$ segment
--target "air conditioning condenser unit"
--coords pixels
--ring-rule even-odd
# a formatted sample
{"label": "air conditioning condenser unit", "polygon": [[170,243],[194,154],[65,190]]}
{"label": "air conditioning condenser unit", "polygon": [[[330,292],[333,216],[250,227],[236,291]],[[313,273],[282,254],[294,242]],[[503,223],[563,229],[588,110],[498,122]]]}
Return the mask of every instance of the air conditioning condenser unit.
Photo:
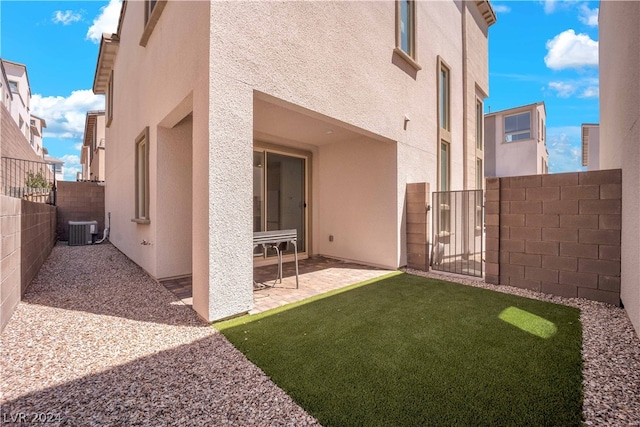
{"label": "air conditioning condenser unit", "polygon": [[98,232],[98,225],[97,221],[69,221],[68,246],[87,245],[93,244],[94,239]]}

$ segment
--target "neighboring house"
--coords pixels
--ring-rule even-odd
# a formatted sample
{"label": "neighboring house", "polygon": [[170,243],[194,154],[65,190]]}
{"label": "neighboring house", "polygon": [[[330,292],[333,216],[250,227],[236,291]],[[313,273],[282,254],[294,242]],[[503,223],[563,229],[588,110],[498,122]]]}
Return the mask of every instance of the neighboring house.
{"label": "neighboring house", "polygon": [[[25,65],[9,61],[3,59],[2,61],[8,78],[9,86],[13,96],[10,111],[13,120],[17,123],[20,130],[27,140],[30,141],[30,120],[31,116],[30,111],[31,93],[27,70]],[[37,154],[42,155],[42,153],[37,153],[36,149],[32,147]]]}
{"label": "neighboring house", "polygon": [[600,133],[598,124],[582,124],[581,128],[582,142],[582,166],[586,166],[589,171],[600,169],[599,150],[600,143],[599,134]]}
{"label": "neighboring house", "polygon": [[38,155],[45,156],[43,145],[43,129],[46,128],[46,124],[45,120],[34,115],[31,115],[29,120],[30,126],[30,137],[29,141],[32,148]]}
{"label": "neighboring house", "polygon": [[101,181],[105,181],[105,110],[99,111],[89,111],[86,115],[84,137],[81,155],[82,175],[81,173],[82,180]]}
{"label": "neighboring house", "polygon": [[49,164],[49,169],[54,173],[56,181],[62,181],[64,172],[64,161],[47,155],[44,156],[44,161]]}
{"label": "neighboring house", "polygon": [[299,256],[321,255],[389,268],[407,265],[406,192],[407,183],[429,183],[431,191],[473,189],[482,185],[482,102],[488,95],[488,30],[496,18],[489,1],[393,2],[176,2],[124,0],[116,34],[102,36],[93,88],[95,93],[106,94],[106,211],[111,213],[110,242],[157,279],[193,275],[193,308],[208,322],[250,311],[253,303],[252,286],[254,264],[275,263],[275,256],[252,246],[253,231],[297,228]]}
{"label": "neighboring house", "polygon": [[600,137],[599,163],[601,169],[622,168],[622,217],[621,250],[621,299],[634,326],[637,333],[640,333],[640,245],[640,155],[640,42],[640,2],[618,2],[600,1],[599,17]]}
{"label": "neighboring house", "polygon": [[6,71],[4,65],[4,61],[0,60],[0,70],[1,74],[0,87],[0,104],[4,105],[8,112],[11,113],[11,107],[13,100],[13,96],[11,88]]}
{"label": "neighboring house", "polygon": [[536,103],[486,114],[484,120],[485,152],[485,177],[499,177],[518,176],[548,173],[548,153],[546,145],[546,111],[544,102]]}

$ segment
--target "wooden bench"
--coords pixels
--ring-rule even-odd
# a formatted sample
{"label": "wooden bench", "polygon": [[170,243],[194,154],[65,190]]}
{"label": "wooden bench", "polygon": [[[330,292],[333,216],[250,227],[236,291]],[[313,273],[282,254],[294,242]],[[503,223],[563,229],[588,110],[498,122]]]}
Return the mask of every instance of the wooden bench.
{"label": "wooden bench", "polygon": [[282,282],[282,250],[281,245],[292,243],[294,250],[294,254],[296,277],[296,290],[299,286],[298,277],[297,237],[297,229],[289,229],[287,230],[278,230],[254,232],[253,235],[253,247],[262,246],[263,248],[268,247],[276,250],[278,259],[278,270],[277,277],[274,283]]}

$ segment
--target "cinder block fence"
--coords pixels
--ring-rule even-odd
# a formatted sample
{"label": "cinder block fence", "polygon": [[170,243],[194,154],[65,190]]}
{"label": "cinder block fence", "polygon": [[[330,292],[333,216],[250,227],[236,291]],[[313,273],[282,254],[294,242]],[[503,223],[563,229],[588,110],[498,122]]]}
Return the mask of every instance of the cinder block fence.
{"label": "cinder block fence", "polygon": [[567,297],[580,297],[620,305],[621,213],[621,170],[611,170],[501,178],[488,178],[486,184],[485,220],[486,226],[486,282],[514,286]]}

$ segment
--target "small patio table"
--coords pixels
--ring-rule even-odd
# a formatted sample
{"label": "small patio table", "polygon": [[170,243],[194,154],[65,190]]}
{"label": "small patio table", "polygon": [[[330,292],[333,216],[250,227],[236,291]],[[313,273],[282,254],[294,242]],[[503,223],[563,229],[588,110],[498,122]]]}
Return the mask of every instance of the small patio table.
{"label": "small patio table", "polygon": [[294,250],[294,254],[296,277],[296,289],[299,289],[298,276],[297,236],[297,229],[289,229],[285,230],[260,231],[253,233],[253,247],[262,246],[263,248],[267,247],[275,249],[278,257],[278,271],[274,286],[278,281],[282,282],[282,252],[281,245],[292,243]]}

